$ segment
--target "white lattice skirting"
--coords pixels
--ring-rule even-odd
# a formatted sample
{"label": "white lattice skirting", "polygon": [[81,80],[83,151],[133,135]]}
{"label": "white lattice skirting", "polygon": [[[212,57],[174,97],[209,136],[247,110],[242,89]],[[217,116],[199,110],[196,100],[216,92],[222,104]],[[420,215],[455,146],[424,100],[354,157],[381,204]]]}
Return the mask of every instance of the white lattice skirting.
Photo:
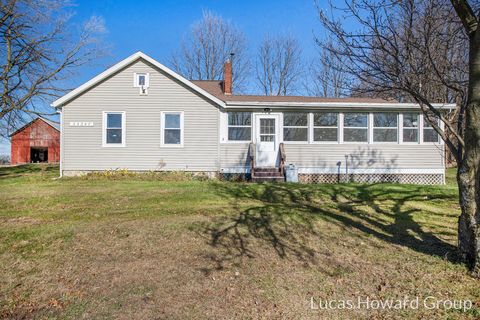
{"label": "white lattice skirting", "polygon": [[410,184],[433,185],[444,184],[444,178],[443,174],[377,174],[373,173],[365,174],[328,174],[322,173],[320,174],[312,173],[310,174],[299,174],[299,181],[302,183],[323,183],[327,184],[332,183],[343,183],[347,182],[364,183],[391,183]]}

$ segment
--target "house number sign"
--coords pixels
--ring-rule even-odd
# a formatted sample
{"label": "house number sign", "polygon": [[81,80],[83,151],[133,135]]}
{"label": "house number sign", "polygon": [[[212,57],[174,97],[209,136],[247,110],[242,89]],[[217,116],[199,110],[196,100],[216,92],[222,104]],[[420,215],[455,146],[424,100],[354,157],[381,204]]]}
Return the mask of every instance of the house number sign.
{"label": "house number sign", "polygon": [[91,127],[93,126],[93,122],[70,122],[69,124],[70,126],[81,127]]}

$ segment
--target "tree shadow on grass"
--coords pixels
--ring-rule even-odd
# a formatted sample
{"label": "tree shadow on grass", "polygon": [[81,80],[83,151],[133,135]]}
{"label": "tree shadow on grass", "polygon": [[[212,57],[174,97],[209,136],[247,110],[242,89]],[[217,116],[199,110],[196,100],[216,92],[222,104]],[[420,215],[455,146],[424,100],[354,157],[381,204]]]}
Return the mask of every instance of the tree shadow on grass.
{"label": "tree shadow on grass", "polygon": [[215,263],[215,269],[222,269],[226,263],[235,263],[242,257],[256,258],[259,245],[273,249],[280,258],[296,259],[306,264],[317,264],[317,252],[312,244],[322,241],[327,245],[332,238],[317,229],[316,223],[322,220],[330,222],[362,235],[372,236],[392,244],[405,247],[427,255],[440,257],[456,263],[455,246],[441,239],[437,235],[453,234],[450,229],[434,222],[435,214],[423,225],[414,220],[414,214],[423,210],[410,203],[417,201],[455,201],[457,195],[441,192],[440,188],[435,189],[421,186],[377,185],[311,185],[289,184],[263,184],[215,183],[218,194],[230,200],[232,212],[203,226],[203,234],[207,236],[210,246],[218,250],[208,257]]}

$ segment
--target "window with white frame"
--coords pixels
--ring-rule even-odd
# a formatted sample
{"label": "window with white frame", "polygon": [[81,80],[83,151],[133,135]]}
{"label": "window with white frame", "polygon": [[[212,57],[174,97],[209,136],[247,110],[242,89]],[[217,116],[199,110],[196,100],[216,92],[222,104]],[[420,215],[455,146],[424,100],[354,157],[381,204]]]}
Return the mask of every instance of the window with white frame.
{"label": "window with white frame", "polygon": [[439,121],[438,118],[433,115],[429,114],[428,118],[428,120],[426,115],[423,116],[423,142],[432,143],[438,143],[439,141],[439,136],[431,124],[430,121],[436,122],[437,125],[439,125]]}
{"label": "window with white frame", "polygon": [[398,113],[373,113],[373,142],[398,142]]}
{"label": "window with white frame", "polygon": [[302,112],[284,112],[283,115],[283,140],[287,141],[308,142],[308,113]]}
{"label": "window with white frame", "polygon": [[104,112],[104,146],[123,146],[125,143],[125,112]]}
{"label": "window with white frame", "polygon": [[313,140],[316,142],[334,142],[338,141],[338,113],[326,112],[318,112],[313,114]]}
{"label": "window with white frame", "polygon": [[162,112],[162,145],[171,146],[183,146],[183,112]]}
{"label": "window with white frame", "polygon": [[368,142],[368,113],[344,113],[344,119],[343,123],[344,127],[343,134],[343,138],[344,142]]}
{"label": "window with white frame", "polygon": [[149,86],[149,74],[147,73],[134,73],[134,87],[136,87],[140,89],[140,94],[146,94],[148,93],[147,90]]}
{"label": "window with white frame", "polygon": [[227,112],[228,120],[228,141],[251,141],[251,137],[252,125],[251,126],[252,118],[252,114],[249,112]]}
{"label": "window with white frame", "polygon": [[403,142],[412,143],[418,143],[419,141],[419,114],[417,113],[405,113],[401,116],[403,116]]}

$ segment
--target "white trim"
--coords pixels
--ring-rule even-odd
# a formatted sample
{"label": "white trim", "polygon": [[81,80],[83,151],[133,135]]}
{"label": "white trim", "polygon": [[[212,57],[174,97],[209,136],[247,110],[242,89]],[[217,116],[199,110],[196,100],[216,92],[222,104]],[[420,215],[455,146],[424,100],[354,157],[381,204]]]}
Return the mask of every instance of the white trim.
{"label": "white trim", "polygon": [[[422,168],[416,169],[410,169],[402,168],[404,169],[390,168],[381,168],[355,169],[349,168],[349,174],[440,174],[444,175],[445,173],[444,169],[426,169]],[[338,174],[338,167],[298,167],[299,174]],[[234,166],[236,167],[223,167],[219,170],[223,173],[250,173],[250,167]],[[345,174],[345,168],[341,166],[340,174]]]}
{"label": "white trim", "polygon": [[398,144],[403,144],[403,113],[399,113],[398,116]]}
{"label": "white trim", "polygon": [[[282,121],[281,131],[282,141],[286,144],[309,144],[311,143],[310,130],[311,125],[310,120],[310,113],[307,111],[284,111],[286,112],[282,112],[281,123]],[[285,116],[284,118],[285,113],[303,113],[307,115],[307,125],[305,126],[285,126],[284,121],[285,123]],[[287,128],[292,128],[307,129],[307,139],[298,141],[294,140],[285,140],[284,133],[284,129]]]}
{"label": "white trim", "polygon": [[93,78],[55,101],[50,106],[58,108],[102,81],[135,61],[139,59],[143,59],[161,70],[175,79],[184,84],[188,87],[212,101],[221,107],[225,107],[225,103],[211,94],[201,88],[173,71],[144,53],[139,51],[116,64]]}
{"label": "white trim", "polygon": [[[278,113],[256,113],[252,115],[253,134],[252,141],[257,145],[256,149],[255,160],[257,162],[259,158],[259,153],[260,153],[258,145],[262,143],[260,137],[261,136],[260,131],[260,125],[261,119],[274,119],[275,123],[275,135],[274,133],[275,139],[274,143],[275,151],[273,152],[275,155],[274,166],[277,166],[277,158],[278,154],[279,146],[282,141],[283,133],[280,133],[280,121],[283,121],[282,116]],[[256,163],[255,163],[255,166],[263,166]]]}
{"label": "white trim", "polygon": [[[124,111],[103,111],[102,116],[102,147],[109,147],[107,148],[114,147],[112,148],[119,147],[125,147],[126,145],[126,112]],[[107,114],[121,114],[122,116],[122,142],[121,144],[113,143],[107,143],[106,141],[107,119]]]}
{"label": "white trim", "polygon": [[[368,136],[367,137],[368,144],[373,144],[373,117],[373,113],[369,112],[371,113],[368,113],[367,128],[368,129],[367,132]],[[350,128],[352,127],[347,127]]]}
{"label": "white trim", "polygon": [[[342,115],[342,144],[371,144],[372,137],[371,124],[371,113],[365,112],[360,112],[351,111],[347,112],[344,112]],[[346,113],[361,114],[366,114],[367,116],[367,126],[365,127],[345,127],[344,121]],[[344,130],[347,129],[352,129],[367,130],[367,140],[365,141],[344,141]]]}
{"label": "white trim", "polygon": [[[420,118],[421,114],[418,112],[402,112],[404,113],[400,113],[401,119],[401,137],[400,144],[411,145],[417,145],[421,144],[420,128],[420,124],[421,120]],[[415,127],[404,127],[403,122],[403,118],[404,114],[416,114],[417,116],[417,126]],[[415,142],[403,141],[404,135],[404,129],[411,130],[417,130],[417,141]],[[423,139],[423,134],[422,137]]]}
{"label": "white trim", "polygon": [[[159,145],[163,148],[183,148],[184,144],[184,112],[182,111],[162,111],[161,114],[160,138],[161,143]],[[178,129],[176,128],[165,128],[165,115],[167,114],[175,114],[180,115],[180,144],[166,144],[164,141],[165,136],[164,135],[164,130],[167,129]]]}
{"label": "white trim", "polygon": [[343,112],[339,112],[339,119],[338,128],[339,132],[338,140],[339,144],[343,144],[344,142],[344,131],[343,133],[344,127],[344,114]]}
{"label": "white trim", "polygon": [[60,152],[59,167],[60,173],[59,175],[61,179],[63,176],[63,152],[64,148],[63,145],[64,145],[63,141],[64,137],[63,132],[63,128],[64,118],[63,111],[64,110],[60,109],[56,111],[60,114]]}
{"label": "white trim", "polygon": [[[433,127],[434,126],[425,128],[425,118],[424,114],[421,114],[421,127],[422,138],[421,142],[422,144],[431,145],[436,145],[441,144],[441,143],[443,140]],[[425,142],[424,139],[424,131],[425,129],[429,130],[433,130],[437,136],[437,141],[433,142]],[[437,123],[440,128],[442,128],[442,124],[443,122],[438,119],[437,118]]]}
{"label": "white trim", "polygon": [[250,173],[250,168],[248,167],[236,166],[238,167],[228,167],[222,168],[219,170],[223,173]]}
{"label": "white trim", "polygon": [[[363,109],[385,109],[393,111],[398,111],[393,109],[410,109],[421,110],[419,104],[409,103],[375,103],[353,102],[260,102],[238,101],[226,101],[225,104],[227,109],[229,108],[233,109],[240,108],[249,108],[254,107],[263,108],[267,106],[279,108],[301,107],[318,108],[343,108],[347,110],[354,110],[358,108]],[[438,109],[442,109],[451,110],[456,108],[456,104],[431,104]]]}
{"label": "white trim", "polygon": [[219,109],[219,143],[228,143],[228,113],[225,111],[220,111]]}
{"label": "white trim", "polygon": [[[348,172],[350,174],[444,174],[444,169],[427,169],[421,168],[417,169],[401,168],[403,169],[395,168],[373,168],[357,169],[349,167]],[[299,173],[306,174],[338,174],[338,167],[304,167],[298,166]],[[340,169],[340,173],[343,174],[345,173],[345,168],[343,165]]]}
{"label": "white trim", "polygon": [[[340,142],[340,131],[339,133],[340,127],[340,112],[322,111],[318,111],[316,112],[311,112],[310,115],[310,138],[309,143],[312,144],[339,144]],[[337,125],[335,126],[315,126],[314,119],[314,114],[316,113],[333,113],[337,115]],[[316,141],[314,137],[314,130],[316,129],[336,129],[337,131],[337,139],[334,141]],[[343,117],[342,120],[343,122]]]}
{"label": "white trim", "polygon": [[[149,78],[149,73],[141,72],[139,73],[134,73],[133,86],[137,88],[139,88],[139,94],[142,95],[148,95],[149,82],[150,76]],[[138,79],[139,75],[144,75],[145,77],[145,85],[143,86],[139,85],[139,83]],[[143,90],[144,92],[141,91]]]}
{"label": "white trim", "polygon": [[[397,112],[391,111],[393,112],[389,112],[385,111],[387,112],[372,112],[371,115],[371,143],[374,144],[399,144],[400,142],[399,138],[400,138],[399,130],[400,124],[399,126],[400,115],[404,114],[403,113]],[[392,113],[396,115],[397,123],[396,127],[375,127],[375,114],[384,114],[386,113]],[[375,129],[393,130],[397,130],[396,141],[375,141],[374,138]]]}
{"label": "white trim", "polygon": [[138,76],[140,75],[144,75],[145,77],[145,88],[148,88],[149,86],[149,73],[147,72],[138,72],[134,73],[133,86],[137,88],[138,88],[142,87],[139,85]]}
{"label": "white trim", "polygon": [[[222,135],[220,143],[239,144],[246,144],[250,143],[255,140],[254,139],[254,129],[253,131],[254,126],[253,121],[254,123],[254,113],[250,111],[231,111],[227,112],[224,112],[225,115],[222,122],[224,126],[221,131],[223,132],[223,137]],[[249,125],[229,125],[228,113],[230,112],[235,112],[242,113],[240,112],[246,113],[250,113],[251,120],[251,124]],[[250,136],[251,136],[250,140],[229,140],[229,135],[228,137],[230,127],[245,128],[250,128]]]}

